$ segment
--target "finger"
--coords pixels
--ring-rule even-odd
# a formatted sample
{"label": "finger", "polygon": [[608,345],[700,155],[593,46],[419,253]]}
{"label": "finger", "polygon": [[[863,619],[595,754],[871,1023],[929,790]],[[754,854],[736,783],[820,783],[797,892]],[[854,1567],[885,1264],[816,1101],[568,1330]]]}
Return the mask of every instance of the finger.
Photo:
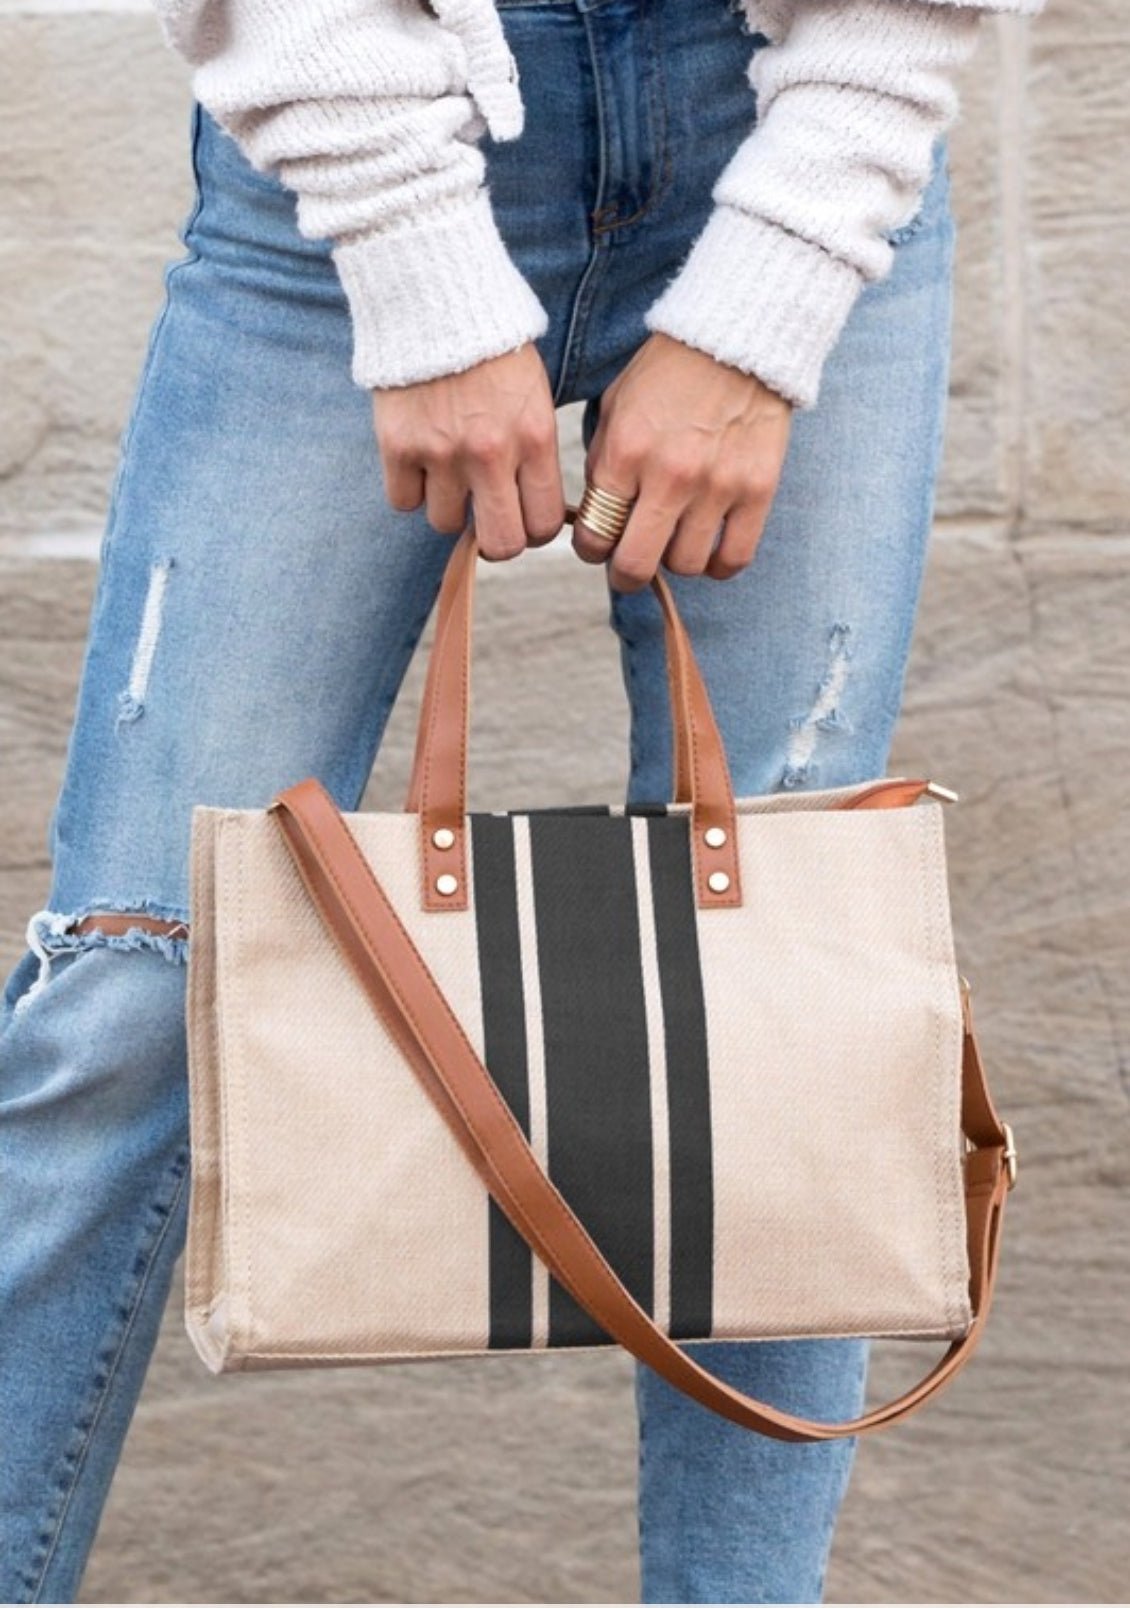
{"label": "finger", "polygon": [[458,471],[433,467],[427,472],[425,491],[427,517],[434,528],[444,534],[459,535],[466,526],[468,514],[467,504],[468,490],[465,478]]}
{"label": "finger", "polygon": [[609,567],[609,579],[612,586],[623,593],[637,591],[651,583],[683,511],[683,504],[672,501],[672,495],[650,491],[645,487],[633,509],[623,535],[612,552]]}
{"label": "finger", "polygon": [[763,502],[747,503],[735,505],[727,515],[720,540],[707,564],[705,574],[720,581],[731,578],[746,568],[752,561],[764,530],[769,507]]}
{"label": "finger", "polygon": [[425,494],[425,479],[423,467],[417,456],[408,450],[408,442],[394,435],[385,416],[382,393],[374,391],[372,397],[372,413],[374,433],[378,451],[385,494],[391,506],[405,512],[417,509],[423,503]]}
{"label": "finger", "polygon": [[[587,563],[602,564],[608,559],[613,545],[607,537],[603,537],[579,519],[574,522],[572,544],[577,555]],[[599,460],[594,459],[592,466],[586,468],[587,481],[614,495],[630,500],[637,496],[639,481],[623,473],[618,477],[615,472],[601,466]]]}
{"label": "finger", "polygon": [[386,498],[393,508],[406,512],[418,509],[425,499],[425,475],[420,465],[398,458],[384,458],[382,465],[382,474]]}
{"label": "finger", "polygon": [[663,558],[664,566],[673,573],[690,576],[702,575],[711,559],[726,515],[726,506],[700,499],[688,508],[680,518]]}
{"label": "finger", "polygon": [[491,562],[505,561],[521,554],[527,544],[517,480],[512,471],[490,473],[471,481],[471,494],[475,529],[481,556]]}
{"label": "finger", "polygon": [[545,441],[528,453],[519,466],[518,487],[522,518],[528,546],[540,546],[554,539],[565,523],[565,500],[557,448],[557,436],[554,428],[552,439]]}

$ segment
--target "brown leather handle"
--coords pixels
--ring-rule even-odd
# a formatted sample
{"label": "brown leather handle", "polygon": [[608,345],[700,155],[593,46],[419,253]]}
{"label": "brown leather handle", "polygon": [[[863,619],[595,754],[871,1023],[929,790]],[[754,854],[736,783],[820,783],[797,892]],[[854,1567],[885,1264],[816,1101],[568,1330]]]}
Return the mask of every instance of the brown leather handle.
{"label": "brown leather handle", "polygon": [[[455,545],[438,598],[436,633],[428,668],[406,809],[419,815],[424,908],[435,911],[467,908],[466,783],[469,726],[471,637],[477,545],[472,525]],[[691,806],[697,899],[704,908],[741,903],[740,871],[737,858],[733,791],[722,741],[689,638],[666,582],[658,574],[652,584],[663,613],[675,740],[676,793]]]}
{"label": "brown leather handle", "polygon": [[[677,651],[678,646],[668,614],[664,614],[665,652],[668,674],[674,761],[674,802],[690,803],[692,799],[689,744],[685,720],[680,718],[685,696],[683,681],[683,657]],[[430,658],[417,733],[417,744],[405,808],[407,812],[416,813],[419,809],[424,753],[421,739],[429,720],[438,678],[436,674],[437,657],[434,651]],[[467,606],[456,564],[450,563],[437,602],[436,647],[449,621],[453,604],[459,599]],[[579,507],[566,503],[565,523],[573,524],[579,516]]]}
{"label": "brown leather handle", "polygon": [[738,1392],[703,1369],[665,1335],[628,1292],[542,1168],[360,850],[336,804],[313,777],[280,793],[273,802],[289,851],[317,910],[376,1010],[494,1199],[548,1270],[607,1333],[676,1388],[731,1421],[779,1440],[811,1442],[867,1433],[896,1422],[918,1409],[967,1363],[983,1331],[991,1303],[1012,1152],[1011,1138],[992,1105],[966,1004],[963,1068],[962,1124],[970,1149],[965,1161],[965,1192],[973,1322],[922,1381],[897,1399],[846,1423],[832,1424],[797,1417]]}

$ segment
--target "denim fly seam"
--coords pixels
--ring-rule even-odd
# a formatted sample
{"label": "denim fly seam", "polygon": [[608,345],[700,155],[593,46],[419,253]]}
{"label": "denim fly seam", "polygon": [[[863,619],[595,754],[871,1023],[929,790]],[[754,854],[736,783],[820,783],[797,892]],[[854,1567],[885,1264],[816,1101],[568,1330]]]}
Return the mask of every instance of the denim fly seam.
{"label": "denim fly seam", "polygon": [[672,184],[673,162],[667,139],[667,91],[656,21],[643,0],[573,0],[585,32],[597,150],[596,188],[589,217],[590,253],[571,308],[560,370],[553,397],[555,406],[586,393],[586,332],[602,285],[607,278],[613,249],[631,248],[637,226],[656,208]]}

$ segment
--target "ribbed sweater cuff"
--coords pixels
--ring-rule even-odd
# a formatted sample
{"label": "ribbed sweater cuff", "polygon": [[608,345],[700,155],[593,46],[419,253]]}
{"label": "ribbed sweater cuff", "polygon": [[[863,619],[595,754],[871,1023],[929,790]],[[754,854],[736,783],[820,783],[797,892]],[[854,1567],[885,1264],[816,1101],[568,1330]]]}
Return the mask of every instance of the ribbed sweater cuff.
{"label": "ribbed sweater cuff", "polygon": [[430,217],[407,228],[371,234],[334,247],[334,260],[350,306],[353,326],[353,378],[358,385],[370,389],[407,385],[465,369],[537,338],[548,329],[548,314],[510,256],[494,218],[485,187],[464,207]]}
{"label": "ribbed sweater cuff", "polygon": [[644,315],[646,328],[663,332],[759,378],[766,385],[800,408],[811,408],[817,399],[822,368],[864,283],[855,268],[775,224],[723,204],[717,204],[682,268]]}

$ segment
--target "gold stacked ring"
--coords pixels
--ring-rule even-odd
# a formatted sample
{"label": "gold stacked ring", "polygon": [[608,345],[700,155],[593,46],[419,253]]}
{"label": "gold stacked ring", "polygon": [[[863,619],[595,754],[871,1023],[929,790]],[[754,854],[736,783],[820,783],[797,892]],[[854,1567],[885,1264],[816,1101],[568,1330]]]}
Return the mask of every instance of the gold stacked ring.
{"label": "gold stacked ring", "polygon": [[587,482],[576,516],[597,537],[611,544],[615,544],[623,534],[634,500],[625,498]]}

